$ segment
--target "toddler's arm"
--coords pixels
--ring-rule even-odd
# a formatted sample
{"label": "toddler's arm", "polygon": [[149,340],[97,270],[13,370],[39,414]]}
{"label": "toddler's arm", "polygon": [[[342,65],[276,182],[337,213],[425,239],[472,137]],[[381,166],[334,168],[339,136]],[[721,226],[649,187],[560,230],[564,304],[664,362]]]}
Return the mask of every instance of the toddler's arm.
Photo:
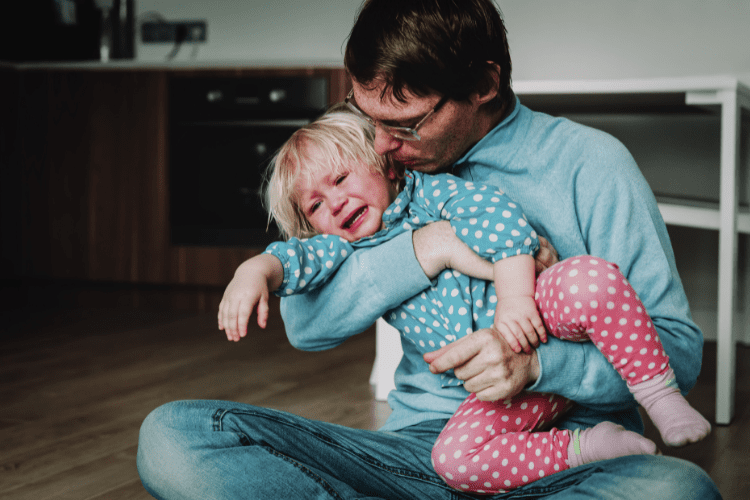
{"label": "toddler's arm", "polygon": [[257,308],[257,324],[262,328],[266,328],[269,310],[268,303],[269,292],[279,288],[283,282],[284,273],[281,261],[275,256],[268,254],[261,254],[246,261],[238,267],[232,280],[227,287],[219,307],[218,320],[218,327],[226,333],[228,340],[233,341],[238,341],[247,334],[247,326],[253,310]]}
{"label": "toddler's arm", "polygon": [[531,352],[531,346],[537,347],[540,341],[546,342],[546,330],[537,309],[534,298],[535,288],[535,265],[534,258],[527,254],[521,254],[496,261],[493,265],[495,288],[498,301],[495,314],[495,328],[504,338],[515,352]]}
{"label": "toddler's arm", "polygon": [[439,221],[428,224],[413,233],[414,252],[418,257],[419,263],[427,276],[432,279],[445,269],[454,269],[468,276],[489,281],[493,279],[493,267],[489,261],[481,257],[464,243],[454,232],[449,221]]}

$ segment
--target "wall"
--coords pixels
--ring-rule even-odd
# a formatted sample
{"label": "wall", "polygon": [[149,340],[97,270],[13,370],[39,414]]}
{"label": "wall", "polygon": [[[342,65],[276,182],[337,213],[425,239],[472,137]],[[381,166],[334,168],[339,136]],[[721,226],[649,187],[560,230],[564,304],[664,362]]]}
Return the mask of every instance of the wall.
{"label": "wall", "polygon": [[[272,2],[265,0],[228,0],[220,2],[206,2],[202,0],[136,0],[139,19],[148,19],[155,12],[168,20],[193,19],[204,19],[208,21],[208,33],[207,42],[193,47],[185,45],[174,60],[185,61],[193,59],[197,61],[246,61],[317,62],[342,64],[343,56],[342,47],[354,21],[360,0],[276,0]],[[137,59],[144,61],[163,61],[172,49],[171,45],[138,44]]]}
{"label": "wall", "polygon": [[[498,0],[509,32],[515,80],[544,79],[585,79],[683,76],[729,73],[750,82],[750,1],[739,0]],[[208,42],[196,47],[184,46],[175,60],[200,62],[233,61],[319,62],[341,64],[344,43],[360,5],[360,0],[229,0],[210,4],[201,0],[137,0],[138,10],[142,20],[155,11],[168,20],[201,19],[208,20]],[[684,193],[709,199],[718,196],[718,123],[710,118],[695,118],[683,136],[672,138],[672,147],[645,151],[631,130],[638,130],[641,137],[653,137],[667,126],[681,125],[673,118],[623,117],[608,121],[590,120],[590,124],[613,132],[630,146],[654,189],[666,194]],[[718,239],[716,232],[670,227],[676,258],[695,317],[709,339],[716,337],[716,284]],[[740,291],[738,305],[737,337],[750,344],[750,328],[746,328],[745,313],[750,306],[750,266],[748,262],[748,237],[740,238]],[[172,47],[168,45],[137,46],[139,61],[163,61]],[[744,179],[741,198],[747,202],[750,180]],[[750,161],[747,137],[743,145],[745,162]],[[650,140],[656,149],[660,140]]]}
{"label": "wall", "polygon": [[[728,73],[750,75],[750,3],[746,0],[496,0],[504,14],[511,44],[515,79],[619,78]],[[209,61],[218,60],[341,61],[343,46],[362,0],[231,0],[209,3],[202,0],[136,0],[139,15],[157,12],[168,20],[189,19],[206,19],[208,23],[208,42],[200,45],[195,53],[186,45],[177,58]],[[162,61],[170,51],[170,46],[138,45],[138,59],[145,61]]]}

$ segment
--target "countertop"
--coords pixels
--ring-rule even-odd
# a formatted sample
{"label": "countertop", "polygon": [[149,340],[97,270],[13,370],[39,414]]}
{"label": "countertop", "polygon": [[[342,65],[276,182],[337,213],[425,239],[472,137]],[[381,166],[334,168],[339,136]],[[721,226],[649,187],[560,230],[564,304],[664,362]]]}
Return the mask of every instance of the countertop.
{"label": "countertop", "polygon": [[343,61],[323,60],[201,60],[179,61],[149,61],[127,60],[112,60],[108,62],[94,61],[48,62],[31,62],[17,63],[0,61],[0,69],[31,70],[56,70],[60,69],[104,71],[109,70],[183,70],[251,68],[326,68],[339,69],[343,68]]}

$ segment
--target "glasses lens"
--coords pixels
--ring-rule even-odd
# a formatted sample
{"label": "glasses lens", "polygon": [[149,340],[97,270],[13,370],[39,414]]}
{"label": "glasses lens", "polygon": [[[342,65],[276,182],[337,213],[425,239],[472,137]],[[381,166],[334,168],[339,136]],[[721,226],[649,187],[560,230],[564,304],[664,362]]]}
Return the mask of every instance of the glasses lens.
{"label": "glasses lens", "polygon": [[[381,124],[379,125],[383,131],[397,139],[407,141],[420,141],[421,139],[415,128],[403,127],[397,127]],[[349,109],[359,116],[368,121],[372,126],[377,127],[378,125],[375,121],[361,110],[354,101],[353,91],[350,91],[349,95],[345,98],[345,103]],[[431,115],[434,111],[433,109],[427,116]]]}
{"label": "glasses lens", "polygon": [[385,125],[380,124],[383,131],[397,139],[407,141],[417,141],[421,139],[419,135],[415,130],[410,128],[396,127],[392,127]]}

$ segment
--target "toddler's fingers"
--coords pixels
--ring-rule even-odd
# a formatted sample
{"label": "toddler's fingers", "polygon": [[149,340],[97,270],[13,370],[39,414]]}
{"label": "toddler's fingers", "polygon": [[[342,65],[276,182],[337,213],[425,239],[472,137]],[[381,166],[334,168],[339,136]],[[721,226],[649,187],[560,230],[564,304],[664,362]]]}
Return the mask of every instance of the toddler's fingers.
{"label": "toddler's fingers", "polygon": [[254,308],[255,304],[244,300],[239,303],[239,306],[237,320],[237,331],[238,341],[240,337],[245,337],[247,333],[247,327]]}
{"label": "toddler's fingers", "polygon": [[517,338],[522,349],[524,353],[530,353],[532,352],[531,345],[533,344],[523,331],[521,331]]}
{"label": "toddler's fingers", "polygon": [[513,351],[514,352],[520,352],[525,349],[524,344],[526,341],[526,337],[523,336],[523,332],[516,332],[517,325],[513,325],[503,324],[498,330],[502,333],[505,340]]}
{"label": "toddler's fingers", "polygon": [[537,331],[533,325],[530,321],[523,321],[521,326],[522,328],[524,337],[528,341],[529,345],[535,348],[539,346],[540,340]]}
{"label": "toddler's fingers", "polygon": [[508,344],[514,352],[518,353],[521,352],[521,346],[518,341],[515,335],[511,331],[505,324],[495,325],[495,330],[500,333],[503,338]]}
{"label": "toddler's fingers", "polygon": [[536,340],[535,335],[531,334],[533,331],[529,322],[525,320],[520,320],[514,325],[513,332],[522,348],[523,352],[530,353],[531,351],[531,347]]}
{"label": "toddler's fingers", "polygon": [[218,329],[220,330],[224,330],[224,327],[222,319],[222,314],[223,316],[222,309],[223,301],[222,301],[219,306],[217,315]]}
{"label": "toddler's fingers", "polygon": [[257,322],[260,327],[266,329],[269,314],[269,310],[268,299],[265,295],[259,301],[257,308]]}
{"label": "toddler's fingers", "polygon": [[542,321],[539,317],[537,322],[536,320],[533,324],[539,339],[543,343],[547,343],[547,331]]}
{"label": "toddler's fingers", "polygon": [[235,341],[239,340],[237,324],[238,317],[236,313],[236,305],[228,303],[224,309],[224,323],[228,338],[231,341]]}

